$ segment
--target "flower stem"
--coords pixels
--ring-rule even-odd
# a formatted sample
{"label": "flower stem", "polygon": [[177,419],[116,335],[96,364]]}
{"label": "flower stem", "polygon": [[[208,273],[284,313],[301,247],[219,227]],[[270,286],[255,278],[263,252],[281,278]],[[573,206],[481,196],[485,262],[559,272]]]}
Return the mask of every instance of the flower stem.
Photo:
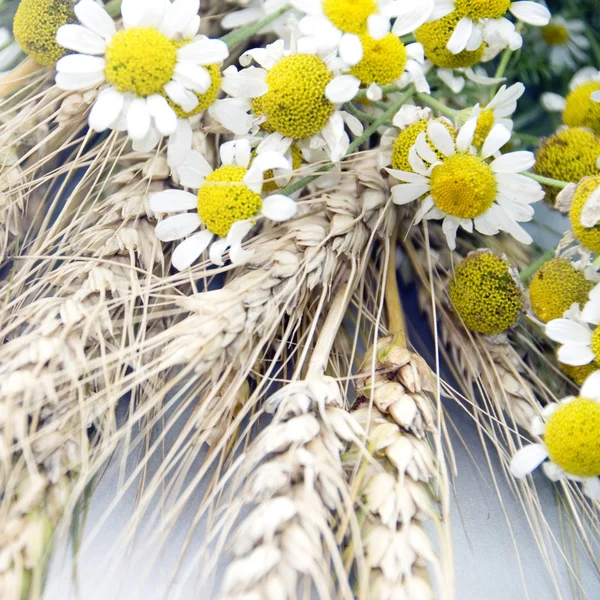
{"label": "flower stem", "polygon": [[[407,91],[385,112],[363,132],[363,134],[354,140],[349,146],[345,156],[352,154],[357,149],[376,132],[379,127],[389,121],[400,108],[415,92],[414,87],[411,85]],[[320,176],[317,174],[305,177],[280,190],[279,194],[290,196],[312,182]],[[334,163],[323,166],[316,173],[323,173],[333,169]]]}
{"label": "flower stem", "polygon": [[121,10],[121,6],[122,0],[110,0],[104,5],[104,9],[108,12],[108,14],[114,18],[120,16]]}
{"label": "flower stem", "polygon": [[453,109],[445,105],[439,101],[428,94],[422,93],[417,93],[416,96],[419,99],[446,116],[453,119],[458,115],[459,111]]}
{"label": "flower stem", "polygon": [[406,328],[401,299],[399,292],[397,280],[396,254],[397,229],[390,240],[390,248],[387,267],[385,291],[385,299],[388,318],[388,323],[389,335],[394,335],[394,345],[399,345],[403,347],[407,347]]}
{"label": "flower stem", "polygon": [[566,188],[569,182],[566,182],[550,178],[537,175],[533,173],[527,172],[523,172],[522,174],[536,181],[545,185],[562,189]]}
{"label": "flower stem", "polygon": [[220,38],[230,48],[248,39],[253,36],[266,26],[273,22],[287,11],[289,10],[290,6],[285,6],[272,14],[256,22],[235,30],[227,34]]}

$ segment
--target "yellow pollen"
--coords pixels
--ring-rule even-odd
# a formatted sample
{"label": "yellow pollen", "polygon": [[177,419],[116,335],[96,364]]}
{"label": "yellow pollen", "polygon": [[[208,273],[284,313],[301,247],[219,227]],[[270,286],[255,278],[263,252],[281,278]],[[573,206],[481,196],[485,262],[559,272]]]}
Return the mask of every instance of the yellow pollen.
{"label": "yellow pollen", "polygon": [[268,92],[260,98],[263,110],[271,127],[283,135],[296,139],[311,137],[323,129],[334,110],[334,105],[325,97],[325,88],[334,76],[324,62],[318,56],[306,54],[295,54],[282,59],[269,70],[266,80]]}
{"label": "yellow pollen", "polygon": [[[578,183],[582,178],[595,175],[600,173],[596,163],[597,159],[600,154],[600,138],[590,131],[580,128],[573,128],[561,131],[543,140],[536,154],[536,163],[533,170],[536,174],[568,182]],[[552,203],[557,194],[557,188],[546,186],[546,200]]]}
{"label": "yellow pollen", "polygon": [[572,230],[580,242],[585,246],[595,252],[600,252],[600,223],[590,228],[584,227],[581,223],[581,217],[588,198],[600,185],[600,175],[583,179],[579,185],[573,198],[569,214]]}
{"label": "yellow pollen", "polygon": [[357,77],[363,84],[368,85],[374,83],[378,85],[387,85],[400,78],[406,65],[407,57],[405,47],[398,37],[390,33],[380,40],[375,40],[367,34],[360,35],[364,53],[361,62],[352,68],[351,73]]}
{"label": "yellow pollen", "polygon": [[544,435],[544,441],[548,450],[550,458],[567,473],[581,477],[594,477],[600,475],[600,406],[596,401],[579,397],[574,400],[561,406],[552,414],[547,423]]}
{"label": "yellow pollen", "polygon": [[[263,97],[258,97],[251,100],[252,110],[257,117],[260,117],[264,115],[263,102],[264,95]],[[265,131],[271,133],[275,132],[275,128],[267,121],[265,121],[259,126]]]}
{"label": "yellow pollen", "polygon": [[509,9],[511,4],[511,0],[456,0],[455,5],[455,10],[462,16],[468,17],[475,21],[482,19],[500,19]]}
{"label": "yellow pollen", "polygon": [[375,13],[377,9],[377,4],[376,0],[323,0],[322,8],[325,15],[337,28],[345,32],[353,33],[357,34],[365,31],[367,19],[370,15]]}
{"label": "yellow pollen", "polygon": [[225,166],[216,170],[207,177],[198,193],[198,213],[202,221],[211,232],[221,237],[225,237],[235,222],[252,218],[258,214],[262,207],[262,200],[260,195],[253,192],[242,182],[247,169],[236,166]]}
{"label": "yellow pollen", "polygon": [[[262,189],[264,193],[271,193],[281,189],[274,179],[274,174],[273,170],[268,170],[264,172],[264,181]],[[291,149],[292,165],[293,172],[301,168],[302,161],[302,154],[300,150],[296,145],[292,145]]]}
{"label": "yellow pollen", "polygon": [[64,24],[73,24],[78,22],[74,12],[74,0],[21,0],[14,17],[13,30],[15,38],[22,50],[38,63],[47,66],[54,66],[59,59],[70,52],[57,44],[56,39],[57,30]]}
{"label": "yellow pollen", "polygon": [[[405,129],[401,131],[395,141],[392,156],[392,167],[395,169],[411,172],[413,171],[408,161],[409,151],[414,145],[419,134],[427,130],[429,120],[420,120],[410,125]],[[456,139],[456,132],[452,125],[445,119],[439,118],[435,120],[443,124],[448,130],[454,139]],[[441,161],[443,156],[431,143],[427,136],[427,142],[432,149]]]}
{"label": "yellow pollen", "polygon": [[564,364],[559,362],[559,366],[564,373],[578,385],[582,385],[589,375],[598,370],[598,365],[594,362],[581,366],[573,366]]}
{"label": "yellow pollen", "polygon": [[489,134],[495,122],[495,117],[492,110],[484,110],[479,116],[473,142],[476,147],[481,147]]}
{"label": "yellow pollen", "polygon": [[569,38],[569,34],[567,28],[564,26],[551,23],[541,28],[542,39],[549,45],[554,46],[566,44]]}
{"label": "yellow pollen", "polygon": [[465,50],[456,55],[447,50],[446,46],[456,26],[462,17],[458,11],[454,11],[441,19],[427,23],[418,28],[415,33],[416,41],[421,43],[424,48],[426,57],[434,64],[439,67],[448,68],[464,68],[472,66],[480,61],[484,54],[485,46],[483,43],[476,51],[469,51]]}
{"label": "yellow pollen", "polygon": [[437,207],[447,214],[459,218],[470,219],[484,214],[492,205],[496,197],[497,186],[494,174],[488,164],[478,157],[459,153],[444,159],[443,163],[435,167],[431,174],[431,195]]}
{"label": "yellow pollen", "polygon": [[574,267],[571,262],[563,258],[554,258],[544,264],[535,274],[530,283],[529,292],[532,310],[539,319],[545,323],[563,316],[564,312],[574,303],[582,305],[587,302],[589,292],[593,286],[592,282],[586,279],[583,272]]}
{"label": "yellow pollen", "polygon": [[144,97],[163,92],[163,88],[172,78],[177,61],[176,46],[164,35],[152,27],[134,27],[119,32],[112,38],[106,50],[106,62],[105,75],[107,80],[118,90],[123,93],[128,92]]}
{"label": "yellow pollen", "polygon": [[499,334],[513,326],[523,308],[523,302],[520,289],[510,272],[508,263],[504,260],[488,251],[479,251],[469,255],[455,268],[454,275],[449,286],[449,296],[452,306],[467,328],[473,331],[487,335]]}
{"label": "yellow pollen", "polygon": [[579,86],[567,96],[565,110],[563,114],[563,122],[570,127],[585,127],[591,129],[598,135],[600,135],[600,103],[592,100],[591,96],[593,92],[600,91],[600,81],[590,81]]}
{"label": "yellow pollen", "polygon": [[594,363],[600,364],[600,327],[596,327],[593,332],[592,336],[591,348],[594,353],[595,357]]}

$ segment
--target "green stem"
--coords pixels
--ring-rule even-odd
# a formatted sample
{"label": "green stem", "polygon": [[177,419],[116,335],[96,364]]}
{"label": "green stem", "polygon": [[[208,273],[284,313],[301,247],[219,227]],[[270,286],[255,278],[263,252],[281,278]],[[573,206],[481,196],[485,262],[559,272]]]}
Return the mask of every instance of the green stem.
{"label": "green stem", "polygon": [[[352,154],[357,149],[372,135],[376,132],[379,127],[389,121],[393,116],[415,92],[415,88],[411,85],[405,93],[384,113],[364,131],[362,135],[357,138],[350,144],[345,156]],[[299,180],[279,191],[280,194],[289,196],[303,188],[318,178],[319,174],[315,174],[303,178]],[[318,169],[317,173],[323,173],[332,169],[335,164],[329,164]]]}
{"label": "green stem", "polygon": [[[510,48],[506,48],[503,53],[499,64],[494,77],[497,79],[504,77],[506,70],[513,52]],[[498,84],[494,84],[490,89],[489,98],[491,102],[498,90]]]}
{"label": "green stem", "polygon": [[539,137],[528,134],[513,132],[512,135],[514,138],[518,139],[527,144],[531,146],[538,146],[540,139]]}
{"label": "green stem", "polygon": [[375,122],[377,119],[377,117],[368,114],[362,111],[357,108],[350,102],[349,102],[344,105],[344,109],[349,113],[359,119],[365,121],[370,122]]}
{"label": "green stem", "polygon": [[439,112],[452,119],[456,118],[460,111],[455,110],[445,105],[439,101],[428,94],[422,93],[417,93],[416,97],[438,111]]}
{"label": "green stem", "polygon": [[521,271],[520,278],[523,283],[528,283],[529,281],[538,270],[544,264],[550,260],[555,257],[555,250],[551,250],[546,252],[527,268]]}
{"label": "green stem", "polygon": [[[392,84],[384,86],[380,86],[383,95],[387,95],[387,94],[396,92],[401,91],[396,85]],[[359,90],[354,100],[367,99],[367,89]]]}
{"label": "green stem", "polygon": [[533,173],[527,172],[522,173],[522,174],[541,183],[545,185],[562,189],[566,188],[569,182],[566,182],[550,178],[537,175]]}
{"label": "green stem", "polygon": [[108,14],[114,18],[120,16],[121,12],[121,6],[122,0],[109,0],[109,2],[104,5],[104,9],[108,12]]}
{"label": "green stem", "polygon": [[286,6],[257,22],[235,30],[227,34],[220,38],[230,48],[248,39],[257,33],[266,26],[273,22],[287,11],[289,10],[290,6]]}

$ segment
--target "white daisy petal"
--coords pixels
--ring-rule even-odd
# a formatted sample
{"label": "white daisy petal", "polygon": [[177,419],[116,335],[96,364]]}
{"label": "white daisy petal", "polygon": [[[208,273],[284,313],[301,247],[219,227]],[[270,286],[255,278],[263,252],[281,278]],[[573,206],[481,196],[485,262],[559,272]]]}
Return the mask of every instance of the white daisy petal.
{"label": "white daisy petal", "polygon": [[544,434],[545,430],[545,424],[541,417],[535,416],[531,422],[530,428],[530,432],[534,435],[540,436]]}
{"label": "white daisy petal", "polygon": [[427,140],[427,134],[424,132],[422,132],[417,136],[414,147],[416,151],[420,157],[431,165],[432,165],[440,161],[439,160],[433,149],[431,147]]}
{"label": "white daisy petal", "polygon": [[183,84],[176,81],[170,81],[163,88],[168,97],[176,104],[181,107],[184,111],[189,112],[193,111],[197,107],[199,103],[198,97],[192,92],[186,88]]}
{"label": "white daisy petal", "polygon": [[92,130],[98,132],[102,132],[106,130],[118,120],[124,105],[124,96],[115,89],[111,87],[101,91],[95,101],[90,112],[89,119],[89,125]]}
{"label": "white daisy petal", "polygon": [[228,57],[229,53],[227,45],[219,39],[207,39],[192,42],[183,46],[177,50],[177,57],[179,61],[187,61],[199,65],[205,66],[224,62]]}
{"label": "white daisy petal", "polygon": [[264,152],[257,155],[252,164],[252,168],[257,169],[264,173],[265,171],[275,169],[291,170],[291,166],[288,160],[283,155],[278,152],[270,151]]}
{"label": "white daisy petal", "polygon": [[382,13],[385,17],[395,18],[394,25],[392,31],[396,36],[400,37],[412,33],[427,21],[431,14],[434,8],[435,0],[424,0],[421,2],[408,2],[405,0],[396,0],[383,6]]}
{"label": "white daisy petal", "polygon": [[172,254],[171,261],[172,265],[179,271],[184,270],[193,264],[198,258],[208,247],[214,235],[208,230],[204,230],[195,234],[184,240],[176,247]]}
{"label": "white daisy petal", "polygon": [[592,477],[585,480],[583,484],[583,490],[586,495],[593,500],[600,503],[600,479],[597,477]]}
{"label": "white daisy petal", "polygon": [[427,129],[429,138],[438,149],[447,157],[452,156],[455,152],[455,146],[453,138],[447,128],[441,123],[437,121],[430,121]]}
{"label": "white daisy petal", "polygon": [[64,48],[85,54],[96,55],[101,55],[105,53],[106,47],[106,43],[104,39],[92,31],[81,25],[73,24],[67,24],[58,28],[56,38],[57,43]]}
{"label": "white daisy petal", "polygon": [[551,339],[561,344],[579,344],[583,345],[590,344],[592,339],[592,334],[589,328],[584,325],[565,318],[560,318],[547,322],[545,329],[546,335]]}
{"label": "white daisy petal", "polygon": [[177,173],[180,185],[193,189],[199,189],[202,185],[206,177],[212,172],[212,168],[202,154],[196,150],[193,150],[186,158],[184,163],[176,168]]}
{"label": "white daisy petal", "polygon": [[476,51],[480,47],[483,42],[483,31],[481,26],[474,26],[473,30],[465,48],[468,51]]}
{"label": "white daisy petal", "polygon": [[582,386],[580,392],[580,396],[590,399],[595,400],[600,400],[600,370],[597,370],[587,377]]}
{"label": "white daisy petal", "polygon": [[74,7],[74,11],[77,18],[81,24],[105,40],[109,40],[115,35],[116,31],[115,23],[112,17],[100,6],[92,0],[80,0]]}
{"label": "white daisy petal", "polygon": [[221,21],[221,26],[225,29],[235,29],[259,21],[264,15],[262,8],[255,7],[251,7],[226,14]]}
{"label": "white daisy petal", "polygon": [[566,107],[566,99],[558,94],[551,92],[546,92],[541,95],[541,104],[547,111],[552,112],[558,112],[562,113]]}
{"label": "white daisy petal", "polygon": [[340,40],[339,51],[340,56],[348,65],[353,66],[358,64],[362,60],[364,51],[360,38],[356,34],[345,33]]}
{"label": "white daisy petal", "polygon": [[237,221],[232,224],[230,228],[226,238],[227,242],[230,246],[241,244],[244,239],[252,229],[255,224],[253,220],[246,220],[242,221]]}
{"label": "white daisy petal", "polygon": [[58,88],[68,91],[73,90],[83,90],[92,88],[104,82],[104,74],[99,72],[81,73],[69,73],[57,72],[55,79],[56,84]]}
{"label": "white daisy petal", "polygon": [[523,478],[529,474],[543,462],[548,456],[548,452],[545,446],[541,444],[530,444],[520,449],[513,457],[510,464],[510,470],[513,476],[517,478]]}
{"label": "white daisy petal", "polygon": [[132,140],[132,147],[136,152],[140,152],[145,153],[150,152],[155,149],[158,145],[162,137],[155,127],[151,127],[145,137],[137,140]]}
{"label": "white daisy petal", "polygon": [[298,208],[296,202],[287,196],[279,194],[274,194],[263,199],[262,213],[265,217],[273,221],[278,222],[286,221],[294,217],[297,213]]}
{"label": "white daisy petal", "polygon": [[148,110],[156,125],[157,130],[164,136],[168,136],[172,134],[176,131],[178,124],[177,115],[163,96],[156,94],[147,97],[147,104]]}
{"label": "white daisy petal", "polygon": [[209,72],[202,66],[189,62],[178,62],[174,70],[173,79],[181,83],[189,89],[200,94],[203,94],[207,92],[211,86],[212,82]]}
{"label": "white daisy petal", "polygon": [[429,179],[417,173],[408,172],[389,168],[385,170],[396,179],[403,182],[410,183],[416,183],[429,185]]}
{"label": "white daisy petal", "polygon": [[385,37],[390,31],[391,24],[389,19],[382,15],[378,14],[371,14],[367,19],[367,29],[370,37],[376,40],[379,40]]}
{"label": "white daisy petal", "polygon": [[430,15],[427,20],[430,22],[438,20],[446,16],[452,12],[455,8],[455,0],[436,0],[432,11]]}
{"label": "white daisy petal", "polygon": [[167,149],[167,159],[169,166],[174,167],[182,165],[192,150],[192,128],[188,119],[178,119],[177,122],[175,132],[169,137]]}
{"label": "white daisy petal", "polygon": [[209,257],[212,263],[218,266],[223,266],[224,262],[223,255],[229,246],[226,239],[219,239],[210,245],[209,253]]}
{"label": "white daisy petal", "polygon": [[477,125],[477,119],[471,118],[461,127],[457,136],[456,141],[456,147],[458,151],[463,152],[467,152],[472,145]]}
{"label": "white daisy petal", "polygon": [[421,222],[421,221],[434,206],[434,201],[431,195],[429,195],[422,201],[418,209],[415,214],[414,219],[414,223],[417,224]]}
{"label": "white daisy petal", "polygon": [[446,216],[443,221],[442,225],[442,229],[446,237],[449,249],[454,251],[456,247],[456,237],[457,231],[459,224],[458,220],[454,217]]}
{"label": "white daisy petal", "polygon": [[546,26],[550,21],[551,15],[548,8],[536,2],[527,1],[511,2],[509,10],[517,19],[535,26]]}
{"label": "white daisy petal", "polygon": [[559,361],[565,364],[573,366],[581,366],[586,365],[593,361],[595,357],[594,353],[589,346],[574,344],[565,344],[558,349],[557,353],[557,357]]}
{"label": "white daisy petal", "polygon": [[143,139],[147,134],[151,126],[151,118],[146,99],[137,97],[132,100],[127,112],[127,130],[129,137],[133,140]]}
{"label": "white daisy petal", "polygon": [[487,158],[493,155],[501,149],[511,138],[511,133],[507,128],[500,124],[496,124],[492,128],[485,140],[481,152],[482,158]]}
{"label": "white daisy petal", "polygon": [[198,15],[200,4],[200,0],[175,0],[168,9],[167,13],[160,25],[159,29],[164,35],[170,39],[174,38],[177,33],[182,32],[191,21]]}
{"label": "white daisy petal", "polygon": [[542,468],[545,474],[551,481],[556,482],[565,477],[566,474],[564,470],[555,463],[551,461],[543,462]]}
{"label": "white daisy petal", "polygon": [[503,155],[495,159],[490,165],[492,169],[495,173],[519,173],[531,169],[535,164],[535,157],[533,153],[528,151],[518,151]]}
{"label": "white daisy petal", "polygon": [[250,115],[238,105],[235,98],[231,98],[217,101],[210,106],[208,111],[212,118],[219,122],[228,130],[237,135],[246,135],[251,128],[254,118]]}
{"label": "white daisy petal", "polygon": [[177,240],[186,237],[195,231],[201,224],[200,218],[197,213],[185,213],[176,215],[169,217],[157,224],[155,231],[157,236],[161,241],[165,242]]}
{"label": "white daisy petal", "polygon": [[326,97],[334,104],[340,104],[351,101],[356,95],[360,87],[360,80],[356,77],[352,75],[338,75],[326,85],[325,93]]}
{"label": "white daisy petal", "polygon": [[429,184],[409,183],[393,186],[391,190],[394,204],[403,205],[413,201],[428,193],[430,189]]}
{"label": "white daisy petal", "polygon": [[221,87],[229,96],[235,97],[256,98],[262,96],[268,91],[268,87],[266,83],[266,71],[262,69],[254,67],[249,67],[238,72],[234,72],[227,69],[222,80]]}
{"label": "white daisy petal", "polygon": [[105,59],[101,57],[82,54],[72,54],[59,59],[56,64],[57,71],[62,73],[85,74],[91,73],[98,74],[103,74],[106,64]]}
{"label": "white daisy petal", "polygon": [[158,28],[162,21],[169,3],[164,0],[123,0],[121,7],[121,13],[125,28],[144,26],[149,27]]}
{"label": "white daisy petal", "polygon": [[474,23],[469,17],[463,17],[456,26],[446,46],[447,50],[454,54],[458,54],[465,49],[473,31]]}
{"label": "white daisy petal", "polygon": [[588,323],[594,324],[596,325],[600,324],[600,302],[596,301],[588,301],[585,305],[582,311],[581,315],[582,319]]}
{"label": "white daisy petal", "polygon": [[151,211],[156,214],[163,213],[173,213],[183,211],[192,210],[197,208],[198,199],[196,195],[182,190],[169,189],[153,194],[149,199],[149,206]]}

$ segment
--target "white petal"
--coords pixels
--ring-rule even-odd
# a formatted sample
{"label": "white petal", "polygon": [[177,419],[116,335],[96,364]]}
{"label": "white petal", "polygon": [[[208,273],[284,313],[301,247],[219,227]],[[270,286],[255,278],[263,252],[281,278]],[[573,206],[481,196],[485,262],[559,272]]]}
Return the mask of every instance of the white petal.
{"label": "white petal", "polygon": [[456,218],[450,216],[446,216],[442,224],[442,229],[446,237],[449,249],[454,251],[456,247],[456,236],[459,223]]}
{"label": "white petal", "polygon": [[149,206],[151,211],[156,214],[161,213],[171,213],[196,209],[198,202],[198,197],[194,194],[180,190],[171,189],[153,194],[149,199]]}
{"label": "white petal", "polygon": [[432,149],[427,140],[427,136],[425,132],[421,132],[417,137],[414,146],[420,157],[431,165],[435,164],[439,162],[439,160],[433,149]]}
{"label": "white petal", "polygon": [[492,169],[495,173],[519,173],[528,170],[534,166],[535,162],[535,157],[533,153],[528,151],[519,151],[506,154],[495,159],[490,165]]}
{"label": "white petal", "polygon": [[216,101],[208,110],[209,114],[231,132],[237,135],[246,135],[251,128],[253,123],[253,117],[248,114],[236,104],[235,99],[226,99]]}
{"label": "white petal", "polygon": [[454,54],[458,54],[464,50],[472,34],[474,25],[473,21],[467,17],[463,17],[456,26],[446,46],[447,50]]}
{"label": "white petal", "polygon": [[600,479],[597,477],[592,477],[585,480],[583,484],[583,490],[586,495],[593,500],[600,503]]}
{"label": "white petal", "polygon": [[100,6],[92,0],[81,0],[74,6],[74,11],[77,18],[82,25],[106,40],[110,40],[116,33],[116,28],[113,18]]}
{"label": "white petal", "polygon": [[106,47],[106,43],[104,39],[92,31],[80,25],[74,24],[67,24],[58,28],[56,38],[58,44],[64,48],[85,54],[96,55],[101,55],[105,53]]}
{"label": "white petal", "polygon": [[535,26],[544,26],[549,23],[551,16],[548,8],[536,2],[526,1],[521,1],[519,2],[512,2],[509,10],[516,18],[520,20]]}
{"label": "white petal", "polygon": [[388,17],[397,17],[392,30],[394,34],[399,37],[412,33],[427,21],[431,14],[435,4],[434,0],[424,0],[420,2],[409,2],[404,0],[395,1],[383,6],[382,10],[382,14]]}
{"label": "white petal", "polygon": [[352,75],[339,75],[329,82],[325,90],[326,97],[334,104],[347,102],[353,99],[358,92],[360,85],[360,80]]}
{"label": "white petal", "polygon": [[269,90],[265,80],[266,76],[266,71],[262,69],[254,67],[250,67],[237,73],[228,73],[222,78],[221,88],[230,96],[235,97],[256,98],[262,96]]}
{"label": "white petal", "polygon": [[581,366],[586,365],[593,361],[595,357],[594,353],[589,346],[570,344],[565,344],[558,349],[557,353],[557,357],[559,361],[565,364],[573,366]]}
{"label": "white petal", "polygon": [[144,26],[158,28],[162,21],[169,3],[164,0],[123,0],[121,7],[121,13],[125,28]]}
{"label": "white petal", "polygon": [[286,221],[294,217],[297,213],[297,206],[296,202],[286,195],[275,194],[268,197],[263,200],[262,213],[265,217],[273,221],[280,222]]}
{"label": "white petal", "polygon": [[429,185],[429,179],[417,173],[408,172],[389,168],[385,170],[395,178],[401,181],[409,183],[416,183]]}
{"label": "white petal", "polygon": [[186,88],[183,84],[176,81],[170,81],[163,88],[168,97],[176,104],[181,107],[184,111],[189,112],[193,111],[199,105],[199,99],[195,94]]}
{"label": "white petal", "polygon": [[510,469],[513,476],[517,478],[523,478],[529,474],[543,462],[548,456],[548,452],[545,446],[541,444],[531,444],[524,447],[517,452],[511,460]]}
{"label": "white petal", "polygon": [[187,61],[196,64],[205,66],[214,64],[221,63],[227,59],[229,54],[228,48],[226,44],[220,40],[216,39],[206,39],[192,42],[183,46],[177,50],[177,56],[179,61]]}
{"label": "white petal", "polygon": [[411,202],[419,198],[430,191],[430,184],[409,183],[393,186],[391,190],[394,204],[403,205]]}
{"label": "white petal", "polygon": [[64,57],[58,60],[56,64],[57,71],[62,73],[83,74],[93,73],[96,74],[103,74],[106,64],[104,58],[82,54],[72,54]]}
{"label": "white petal", "polygon": [[466,51],[476,51],[480,47],[483,42],[483,31],[480,25],[475,25],[472,32],[470,37],[466,45]]}
{"label": "white petal", "polygon": [[161,241],[166,242],[184,238],[194,232],[200,225],[201,221],[197,213],[184,213],[168,217],[156,225],[156,235]]}
{"label": "white petal", "polygon": [[595,400],[600,400],[600,370],[597,370],[587,377],[582,386],[579,395],[585,398]]}
{"label": "white petal", "polygon": [[270,151],[266,151],[257,155],[252,164],[252,168],[257,169],[264,173],[265,171],[275,169],[291,170],[291,166],[288,160],[283,155],[278,152]]}
{"label": "white petal", "polygon": [[259,21],[263,16],[263,12],[261,8],[255,7],[247,8],[237,11],[228,13],[221,21],[221,26],[225,29],[234,29]]}
{"label": "white petal", "polygon": [[499,124],[495,124],[492,128],[485,141],[484,142],[481,153],[483,158],[488,158],[500,150],[511,138],[511,132],[503,125]]}
{"label": "white petal", "polygon": [[67,73],[57,72],[55,79],[57,87],[63,90],[83,90],[92,88],[104,82],[104,74],[99,72],[81,73]]}
{"label": "white petal", "polygon": [[246,235],[251,231],[254,226],[254,221],[250,220],[245,220],[243,221],[237,221],[232,224],[226,238],[227,242],[230,246],[238,244],[241,244]]}
{"label": "white petal", "polygon": [[212,168],[202,154],[193,149],[186,159],[184,163],[176,168],[177,173],[180,185],[194,189],[199,189],[202,185],[206,177],[212,172]]}
{"label": "white petal", "polygon": [[183,31],[194,18],[198,15],[200,4],[200,0],[175,0],[168,9],[167,14],[161,23],[159,28],[162,33],[170,39],[174,38],[176,34]]}
{"label": "white petal", "polygon": [[106,130],[118,120],[124,105],[124,96],[113,88],[108,88],[100,92],[93,105],[89,117],[89,125],[91,129],[97,132],[102,132]]}
{"label": "white petal", "polygon": [[590,344],[592,339],[592,334],[589,328],[581,324],[569,319],[560,318],[551,321],[546,324],[545,331],[546,335],[551,339],[561,344],[581,344],[583,345]]}
{"label": "white petal", "polygon": [[340,56],[348,65],[353,66],[358,64],[363,59],[363,47],[360,39],[356,34],[345,33],[340,40],[339,49]]}
{"label": "white petal", "polygon": [[551,461],[543,462],[542,468],[545,474],[551,481],[556,482],[565,477],[565,471],[555,463]]}
{"label": "white petal", "polygon": [[542,105],[547,111],[552,112],[558,112],[562,113],[566,107],[566,99],[562,96],[558,94],[551,92],[546,92],[541,95],[541,101]]}
{"label": "white petal", "polygon": [[427,130],[429,138],[438,149],[447,157],[452,156],[455,152],[455,145],[451,135],[447,128],[441,123],[437,121],[431,121],[428,126]]}
{"label": "white petal", "polygon": [[369,100],[374,101],[379,101],[383,98],[383,93],[379,85],[372,83],[367,89],[366,95]]}
{"label": "white petal", "polygon": [[137,140],[132,140],[132,148],[137,152],[146,153],[150,152],[156,148],[161,140],[162,136],[155,127],[150,127],[149,131],[145,137]]}
{"label": "white petal", "polygon": [[210,261],[214,264],[218,266],[222,266],[224,264],[223,255],[229,246],[226,239],[219,239],[211,244],[209,252]]}
{"label": "white petal", "polygon": [[588,323],[594,324],[596,325],[600,324],[600,302],[592,300],[587,302],[584,307],[581,314],[582,319]]}
{"label": "white petal", "polygon": [[371,14],[367,19],[367,27],[370,37],[376,40],[379,40],[385,37],[390,31],[390,23],[389,19],[382,15],[376,14]]}
{"label": "white petal", "polygon": [[457,136],[456,143],[457,150],[461,152],[467,152],[472,144],[476,129],[477,125],[477,119],[470,119],[461,127]]}
{"label": "white petal", "polygon": [[151,119],[146,100],[145,98],[139,98],[137,97],[132,100],[127,112],[127,129],[129,137],[133,140],[142,139],[147,135],[151,125]]}
{"label": "white petal", "polygon": [[209,72],[203,67],[190,62],[178,62],[174,71],[173,79],[181,83],[189,89],[201,94],[206,93],[211,86],[212,82]]}
{"label": "white petal", "polygon": [[544,434],[545,430],[545,424],[543,420],[539,416],[535,416],[532,420],[529,430],[534,435],[540,436]]}
{"label": "white petal", "polygon": [[161,135],[168,136],[172,134],[176,131],[178,123],[177,115],[164,97],[157,94],[147,97],[147,105],[150,115],[154,120],[157,129]]}
{"label": "white petal", "polygon": [[191,266],[208,247],[214,235],[210,231],[206,230],[196,233],[183,241],[174,249],[171,259],[172,264],[179,272]]}
{"label": "white petal", "polygon": [[188,119],[178,119],[175,132],[169,137],[167,151],[167,158],[169,166],[174,167],[182,165],[192,150],[192,137],[193,133],[191,125]]}

